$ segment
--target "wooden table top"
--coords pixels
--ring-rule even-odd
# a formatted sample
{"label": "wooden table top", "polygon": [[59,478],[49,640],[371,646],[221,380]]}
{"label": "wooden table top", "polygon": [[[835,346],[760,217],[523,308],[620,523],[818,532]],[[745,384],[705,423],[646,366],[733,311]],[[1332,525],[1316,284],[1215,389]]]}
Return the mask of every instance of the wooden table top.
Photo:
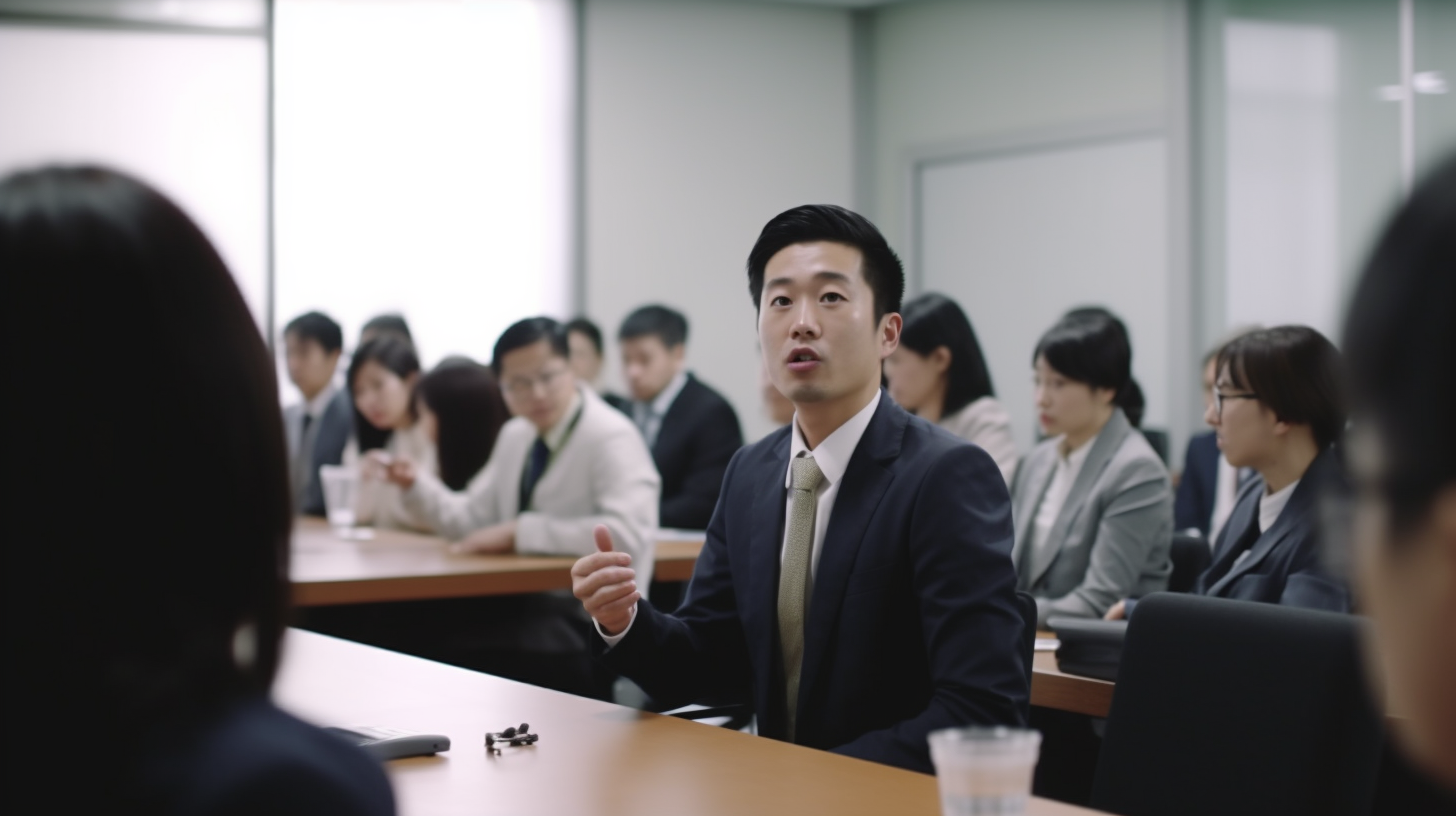
{"label": "wooden table top", "polygon": [[1054,652],[1037,652],[1034,657],[1031,697],[1032,705],[1104,718],[1108,716],[1115,684],[1109,681],[1063,673],[1058,668]]}
{"label": "wooden table top", "polygon": [[[435,757],[393,761],[388,768],[401,814],[628,814],[632,816],[744,814],[940,814],[934,777],[700,724],[594,701],[302,631],[289,630],[275,697],[282,706],[316,723],[328,725],[369,725],[445,734],[452,739],[452,750]],[[540,738],[539,744],[487,754],[482,736],[525,721]],[[1034,798],[1027,812],[1033,816],[1086,816],[1094,811]]]}
{"label": "wooden table top", "polygon": [[[293,536],[291,572],[295,605],[312,606],[528,593],[571,587],[572,557],[516,555],[458,555],[449,553],[446,542],[439,537],[392,530],[376,530],[371,540],[356,541],[340,539],[323,519],[303,518],[296,523]],[[662,541],[657,544],[654,574],[658,580],[688,580],[702,545],[700,541]]]}

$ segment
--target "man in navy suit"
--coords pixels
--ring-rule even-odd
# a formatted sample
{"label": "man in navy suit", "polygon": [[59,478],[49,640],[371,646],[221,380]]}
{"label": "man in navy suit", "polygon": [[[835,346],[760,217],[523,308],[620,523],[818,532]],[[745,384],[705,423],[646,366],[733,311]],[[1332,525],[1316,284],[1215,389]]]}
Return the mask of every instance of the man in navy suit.
{"label": "man in navy suit", "polygon": [[342,352],[342,330],[336,322],[320,312],[308,312],[290,321],[284,329],[285,359],[290,380],[299,390],[304,401],[284,409],[284,423],[295,511],[304,515],[324,515],[325,507],[319,473],[321,465],[339,465],[353,430],[353,404],[348,390],[335,387],[334,378]]}
{"label": "man in navy suit", "polygon": [[664,528],[705,529],[717,503],[724,473],[734,453],[744,444],[737,414],[724,398],[685,369],[688,326],[684,315],[660,304],[638,307],[624,320],[619,331],[623,370],[632,398],[623,409],[643,434],[663,482],[658,523]]}
{"label": "man in navy suit", "polygon": [[581,558],[573,568],[574,592],[597,623],[606,662],[664,703],[726,698],[751,701],[763,736],[929,773],[933,771],[925,737],[935,729],[973,724],[1019,724],[1030,686],[1017,647],[1023,624],[1015,603],[1010,498],[998,468],[987,453],[902,410],[880,390],[881,363],[899,344],[903,272],[899,261],[872,223],[840,207],[818,205],[794,208],[769,221],[748,259],[750,293],[759,311],[759,340],[770,378],[795,405],[795,422],[736,454],[729,466],[686,599],[674,615],[642,601],[628,557],[611,549],[610,534],[597,529],[598,553]]}

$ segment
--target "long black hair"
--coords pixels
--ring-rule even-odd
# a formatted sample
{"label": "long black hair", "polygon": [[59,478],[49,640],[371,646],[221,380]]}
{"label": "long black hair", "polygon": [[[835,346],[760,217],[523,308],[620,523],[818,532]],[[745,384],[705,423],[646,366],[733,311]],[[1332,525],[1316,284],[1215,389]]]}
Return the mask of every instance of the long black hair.
{"label": "long black hair", "polygon": [[1090,319],[1107,321],[1115,331],[1121,335],[1122,343],[1128,348],[1129,373],[1125,383],[1118,389],[1114,399],[1114,404],[1123,410],[1133,428],[1140,428],[1146,412],[1146,399],[1140,385],[1130,372],[1131,360],[1131,346],[1130,335],[1124,322],[1107,308],[1096,306],[1087,306],[1072,309],[1063,316],[1064,320]]}
{"label": "long black hair", "polygon": [[463,490],[488,460],[501,428],[510,416],[497,381],[490,369],[466,358],[449,358],[419,380],[416,395],[436,417],[439,473],[442,481],[453,490]]}
{"label": "long black hair", "polygon": [[[358,375],[364,363],[373,362],[385,368],[403,380],[420,372],[421,367],[413,346],[407,341],[396,335],[385,333],[374,337],[359,347],[352,357],[346,379],[348,390],[353,393]],[[355,404],[355,429],[359,452],[382,448],[388,443],[394,432],[391,428],[380,429],[373,426]],[[408,403],[411,416],[416,415],[412,394]]]}
{"label": "long black hair", "polygon": [[928,356],[940,347],[946,347],[951,354],[942,413],[947,416],[984,397],[995,396],[988,368],[975,332],[968,318],[956,302],[945,296],[928,292],[905,303],[902,314],[903,324],[900,344],[922,356]]}
{"label": "long black hair", "polygon": [[[286,454],[273,359],[231,274],[200,228],[170,200],[133,177],[99,167],[53,167],[14,174],[0,181],[0,251],[7,330],[21,335],[11,373],[31,397],[9,401],[16,434],[7,455],[25,464],[26,475],[7,489],[9,540],[5,553],[8,670],[6,704],[13,729],[39,722],[57,733],[125,734],[130,745],[166,726],[195,720],[241,698],[266,694],[275,673],[288,601],[288,548],[292,522]],[[73,790],[68,797],[113,796],[111,785],[126,785],[135,758],[123,749],[87,772],[96,794]],[[144,352],[145,365],[126,364],[121,347]],[[47,772],[22,758],[18,779]],[[45,766],[55,763],[45,752],[17,752]]]}

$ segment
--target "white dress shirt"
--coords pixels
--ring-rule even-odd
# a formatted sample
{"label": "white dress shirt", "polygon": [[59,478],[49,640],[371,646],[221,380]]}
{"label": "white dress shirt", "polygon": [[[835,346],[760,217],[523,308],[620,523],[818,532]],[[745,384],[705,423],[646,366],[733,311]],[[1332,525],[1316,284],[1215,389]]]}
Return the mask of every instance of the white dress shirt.
{"label": "white dress shirt", "polygon": [[1220,452],[1217,463],[1215,489],[1215,499],[1208,534],[1208,539],[1211,549],[1217,540],[1219,534],[1229,518],[1236,503],[1239,483],[1238,469],[1231,465]]}
{"label": "white dress shirt", "polygon": [[641,431],[649,449],[653,448],[660,430],[663,418],[687,382],[687,371],[680,371],[652,401],[647,403],[632,401],[633,420]]}
{"label": "white dress shirt", "polygon": [[[785,473],[785,515],[789,513],[791,498],[787,490],[791,482],[793,460],[801,456],[812,455],[823,476],[815,492],[815,521],[805,605],[807,610],[812,595],[814,579],[837,494],[852,456],[875,413],[880,401],[880,392],[878,389],[870,402],[822,441],[819,446],[811,450],[804,438],[797,422],[797,412],[791,424],[790,457]],[[625,637],[635,619],[635,606],[628,624],[618,635],[605,635],[598,626],[598,630],[610,648]],[[781,563],[788,543],[788,530],[786,525],[780,548]]]}
{"label": "white dress shirt", "polygon": [[1033,525],[1029,551],[1034,554],[1044,547],[1051,546],[1050,533],[1083,466],[1097,437],[1094,435],[1076,449],[1065,454],[1060,453],[1060,442],[1058,449],[1058,456],[1052,478],[1038,506]]}

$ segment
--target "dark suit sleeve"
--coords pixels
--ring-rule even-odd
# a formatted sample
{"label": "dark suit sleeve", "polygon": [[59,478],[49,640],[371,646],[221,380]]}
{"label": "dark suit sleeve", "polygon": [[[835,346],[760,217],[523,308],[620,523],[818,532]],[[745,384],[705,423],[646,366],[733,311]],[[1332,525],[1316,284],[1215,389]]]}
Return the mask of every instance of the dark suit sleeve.
{"label": "dark suit sleeve", "polygon": [[1320,560],[1318,537],[1312,533],[1304,536],[1290,562],[1290,571],[1285,577],[1284,586],[1278,601],[1280,605],[1344,613],[1350,612],[1352,606],[1350,593],[1346,584],[1325,570]]}
{"label": "dark suit sleeve", "polygon": [[1209,486],[1204,484],[1203,477],[1204,463],[1199,443],[1199,437],[1195,436],[1188,443],[1184,460],[1184,470],[1175,497],[1175,530],[1198,529],[1207,534],[1207,522],[1203,512],[1203,506],[1213,503],[1203,495]]}
{"label": "dark suit sleeve", "polygon": [[[699,556],[682,605],[674,616],[660,611],[645,600],[638,602],[635,620],[626,636],[603,655],[604,663],[641,685],[655,700],[673,706],[706,699],[745,702],[751,700],[750,660],[741,623],[727,544],[727,515],[720,503],[708,527],[705,543]],[[733,462],[724,478],[725,496],[732,478]],[[594,647],[600,652],[606,644],[594,637]]]}
{"label": "dark suit sleeve", "polygon": [[1029,683],[1020,653],[1021,617],[1015,602],[1015,577],[1011,559],[1013,533],[1010,498],[1002,475],[989,455],[975,446],[958,446],[944,453],[927,471],[908,519],[913,588],[919,600],[921,627],[933,688],[930,704],[918,715],[887,728],[870,732],[834,750],[839,753],[902,767],[927,767],[927,734],[937,729],[974,724],[1023,725],[1021,713],[1029,694]]}
{"label": "dark suit sleeve", "polygon": [[735,412],[727,402],[721,399],[714,399],[705,403],[704,410],[695,421],[684,478],[678,490],[671,496],[664,494],[660,507],[660,525],[669,528],[699,529],[705,519],[710,519],[717,504],[728,462],[743,444],[742,432]]}

